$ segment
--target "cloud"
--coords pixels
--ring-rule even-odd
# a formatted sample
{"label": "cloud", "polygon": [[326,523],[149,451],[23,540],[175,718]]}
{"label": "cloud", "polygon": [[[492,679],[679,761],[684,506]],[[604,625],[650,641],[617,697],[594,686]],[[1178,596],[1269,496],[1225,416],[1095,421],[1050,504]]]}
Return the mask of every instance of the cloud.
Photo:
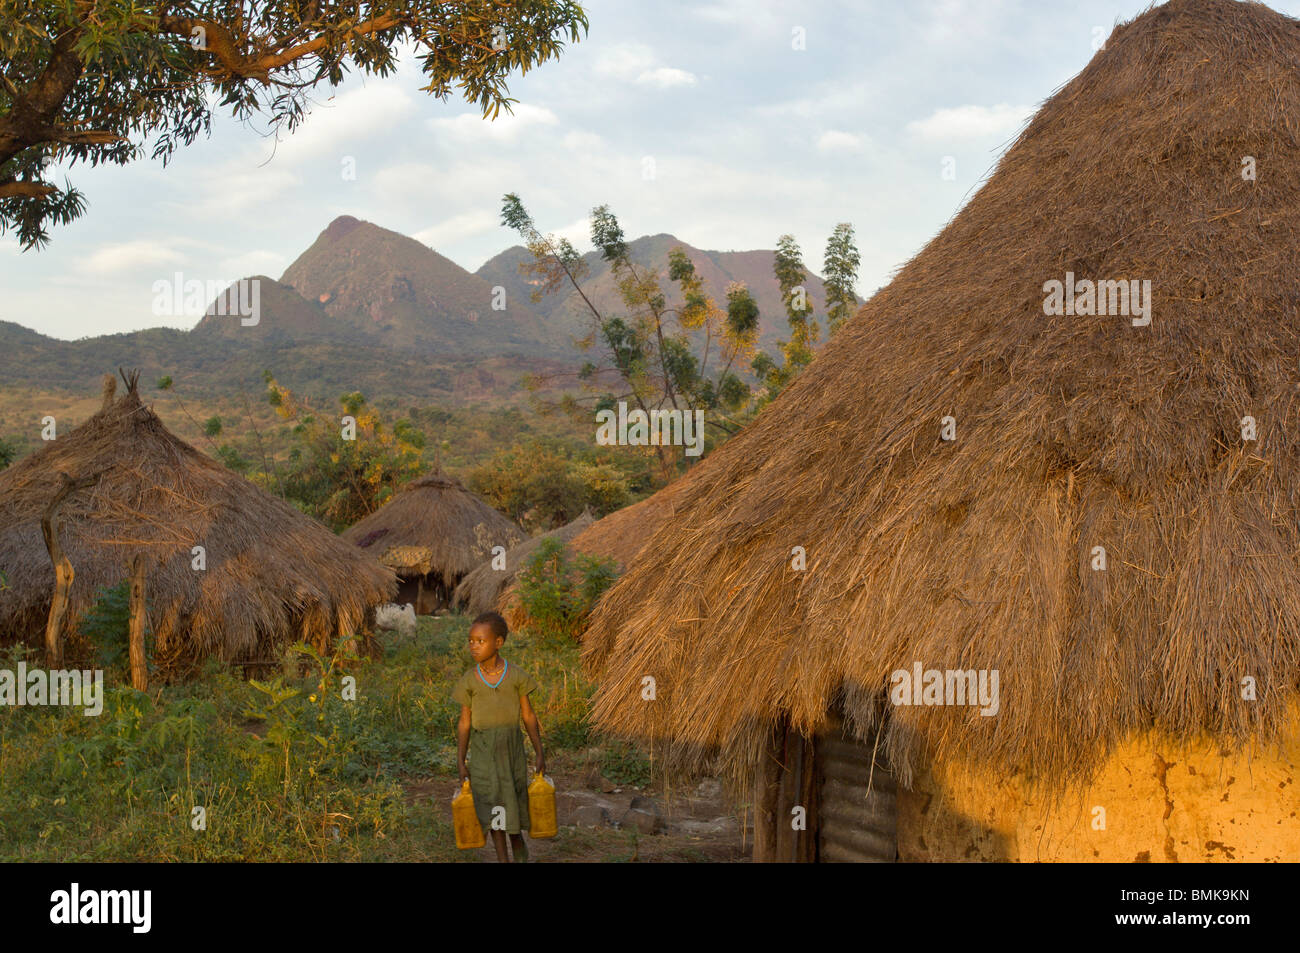
{"label": "cloud", "polygon": [[313,106],[307,119],[291,134],[282,130],[278,144],[273,140],[262,148],[262,159],[273,153],[275,158],[271,165],[286,163],[296,164],[330,155],[340,159],[345,155],[354,154],[376,137],[399,135],[402,124],[417,120],[417,102],[393,77],[385,80],[373,80],[363,87],[346,92]]}
{"label": "cloud", "polygon": [[593,68],[597,75],[610,79],[663,89],[697,84],[697,77],[688,71],[662,65],[652,50],[644,44],[626,43],[613,45],[599,56]]}
{"label": "cloud", "polygon": [[862,152],[868,144],[868,139],[864,136],[837,130],[828,130],[821,135],[816,143],[818,151],[827,152]]}
{"label": "cloud", "polygon": [[425,125],[439,138],[461,142],[480,141],[514,141],[523,133],[531,129],[557,125],[559,121],[555,113],[549,109],[524,103],[515,103],[511,114],[502,110],[494,120],[484,119],[480,113],[466,113],[449,118],[429,119]]}
{"label": "cloud", "polygon": [[690,86],[698,83],[695,75],[683,70],[667,67],[662,67],[645,71],[637,77],[636,82],[640,85],[649,85],[664,89],[680,86]]}
{"label": "cloud", "polygon": [[171,242],[161,242],[149,240],[139,240],[102,246],[83,262],[82,269],[92,274],[108,276],[142,268],[173,264],[184,259]]}
{"label": "cloud", "polygon": [[265,275],[272,276],[282,273],[289,263],[287,257],[280,253],[267,250],[254,250],[220,260],[219,271],[233,280],[254,275]]}
{"label": "cloud", "polygon": [[473,210],[456,215],[428,228],[415,232],[412,237],[435,250],[465,239],[495,230],[500,224],[498,215],[486,210]]}
{"label": "cloud", "polygon": [[908,122],[906,132],[930,141],[941,140],[1003,138],[1015,133],[1034,112],[1033,106],[1002,104],[990,107],[971,104],[949,108],[940,108],[925,119]]}

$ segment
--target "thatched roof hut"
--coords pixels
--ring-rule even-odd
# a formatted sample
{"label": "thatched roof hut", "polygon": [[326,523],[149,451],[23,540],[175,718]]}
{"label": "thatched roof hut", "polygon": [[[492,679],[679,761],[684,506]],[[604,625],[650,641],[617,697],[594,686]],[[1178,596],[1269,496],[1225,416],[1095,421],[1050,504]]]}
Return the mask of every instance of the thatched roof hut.
{"label": "thatched roof hut", "polygon": [[[1300,253],[1300,24],[1263,6],[1222,0],[1174,0],[1118,27],[1084,71],[1044,104],[966,207],[867,304],[811,366],[755,423],[703,461],[666,524],[597,608],[586,639],[586,661],[603,676],[592,716],[603,730],[661,740],[670,760],[689,765],[716,759],[740,782],[758,779],[758,856],[817,856],[819,834],[790,845],[789,799],[855,789],[860,811],[866,775],[832,779],[815,754],[854,748],[858,773],[879,764],[897,786],[896,845],[901,856],[1171,858],[1300,856],[1296,685],[1300,682],[1300,273],[1289,265]],[[894,692],[919,662],[927,670],[1000,673],[1000,707],[992,717],[967,704],[903,704]],[[1079,285],[1069,314],[1054,314],[1057,285],[1084,281],[1149,281],[1149,319],[1108,291],[1101,316]],[[1110,805],[1109,829],[1098,837],[1092,805]],[[645,676],[657,680],[655,704],[641,701]],[[860,846],[881,833],[858,816]]]}
{"label": "thatched roof hut", "polygon": [[201,659],[213,656],[232,663],[276,661],[278,647],[303,639],[324,648],[338,638],[360,634],[368,608],[388,600],[397,587],[393,573],[340,540],[325,527],[179,440],[141,399],[132,376],[126,393],[114,400],[108,388],[103,409],[81,425],[0,473],[0,566],[8,585],[0,591],[0,640],[40,644],[54,585],[54,573],[41,530],[41,516],[61,485],[61,474],[94,482],[69,496],[59,512],[59,540],[76,573],[69,595],[73,620],[93,604],[99,591],[127,579],[129,563],[138,552],[145,555],[148,622],[155,639],[155,663],[169,674],[183,674]]}
{"label": "thatched roof hut", "polygon": [[528,539],[504,553],[504,568],[497,569],[490,558],[464,577],[453,594],[453,605],[470,615],[477,616],[485,612],[497,610],[506,587],[510,585],[544,541],[551,539],[566,544],[596,521],[589,510],[585,510],[578,518],[556,529]]}
{"label": "thatched roof hut", "polygon": [[436,472],[412,482],[382,507],[342,533],[344,539],[374,554],[383,564],[395,570],[403,580],[397,601],[414,603],[416,613],[427,614],[447,606],[458,582],[492,554],[494,546],[513,547],[527,538],[519,527],[451,477]]}

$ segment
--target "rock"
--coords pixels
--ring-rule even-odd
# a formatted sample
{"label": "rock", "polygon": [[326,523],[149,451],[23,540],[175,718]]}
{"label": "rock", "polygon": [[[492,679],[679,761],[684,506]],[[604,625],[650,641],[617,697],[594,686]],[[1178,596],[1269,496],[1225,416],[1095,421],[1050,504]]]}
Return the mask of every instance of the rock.
{"label": "rock", "polygon": [[595,804],[585,804],[575,810],[569,818],[569,824],[574,826],[595,828],[609,826],[611,822],[611,816],[608,810]]}
{"label": "rock", "polygon": [[[656,804],[650,799],[642,797],[633,798],[633,804],[622,817],[619,826],[623,829],[634,829],[644,834],[657,834],[666,832],[667,825]],[[643,802],[640,806],[636,802]]]}
{"label": "rock", "polygon": [[720,817],[710,820],[699,820],[685,819],[679,822],[677,826],[684,833],[699,836],[739,833],[739,823],[735,817]]}
{"label": "rock", "polygon": [[602,793],[614,793],[619,790],[614,784],[602,775],[598,775],[598,785]]}
{"label": "rock", "polygon": [[713,778],[706,778],[699,782],[696,791],[696,797],[702,799],[707,799],[714,800],[720,798],[722,794],[722,785],[719,779]]}

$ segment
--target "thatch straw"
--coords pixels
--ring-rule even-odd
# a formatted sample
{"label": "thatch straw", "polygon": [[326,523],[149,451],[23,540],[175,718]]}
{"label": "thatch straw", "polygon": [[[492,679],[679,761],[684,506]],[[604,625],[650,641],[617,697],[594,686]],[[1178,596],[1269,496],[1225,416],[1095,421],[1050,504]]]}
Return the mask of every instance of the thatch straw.
{"label": "thatch straw", "polygon": [[455,590],[453,604],[465,612],[474,616],[497,609],[504,591],[545,540],[552,539],[566,544],[595,521],[589,510],[585,510],[578,518],[563,526],[529,539],[510,549],[504,555],[504,569],[494,569],[492,559],[486,560],[464,578]]}
{"label": "thatch straw", "polygon": [[[75,479],[97,476],[95,484],[70,496],[59,513],[60,541],[76,572],[70,595],[73,619],[92,605],[99,590],[125,580],[132,557],[143,552],[149,562],[146,584],[149,625],[155,637],[155,662],[166,675],[183,674],[211,655],[228,662],[275,661],[279,647],[303,638],[325,650],[338,638],[361,634],[367,609],[391,598],[397,587],[393,574],[287,503],[273,497],[175,437],[141,401],[132,376],[126,393],[115,400],[105,386],[105,407],[85,423],[0,473],[0,566],[10,587],[0,591],[0,642],[24,641],[39,647],[55,577],[39,526],[42,512],[60,485],[61,472]],[[196,545],[205,548],[206,570],[192,569]]]}
{"label": "thatch straw", "polygon": [[[663,738],[682,763],[716,750],[736,777],[751,771],[766,731],[785,713],[798,730],[816,732],[836,694],[842,691],[853,731],[869,744],[886,709],[881,744],[902,776],[927,759],[960,758],[1050,781],[1086,775],[1121,738],[1155,725],[1184,738],[1206,730],[1227,747],[1277,740],[1300,675],[1300,270],[1300,24],[1265,7],[1222,0],[1175,0],[1119,27],[1086,69],[1044,105],[967,206],[861,312],[758,420],[700,464],[674,515],[595,610],[585,660],[603,676],[592,716],[612,733]],[[891,673],[919,662],[932,669],[999,669],[1002,712],[987,718],[970,708],[882,706]],[[1044,283],[1071,272],[1092,279],[1151,279],[1153,324],[1134,328],[1129,317],[1045,317]],[[943,416],[956,417],[957,441],[939,439]],[[792,547],[806,547],[807,571],[791,570]],[[1258,440],[1243,442],[1241,419],[1257,418]],[[657,679],[656,701],[641,700],[644,676]],[[1258,181],[1242,178],[1244,156],[1257,159]],[[1108,569],[1091,569],[1095,546],[1106,547]],[[1241,698],[1244,677],[1256,679],[1258,701]]]}
{"label": "thatch straw", "polygon": [[437,577],[449,593],[461,579],[491,555],[494,546],[513,547],[527,538],[522,530],[453,478],[436,473],[412,482],[380,509],[361,520],[342,534],[344,539],[372,553],[404,577],[431,575]]}

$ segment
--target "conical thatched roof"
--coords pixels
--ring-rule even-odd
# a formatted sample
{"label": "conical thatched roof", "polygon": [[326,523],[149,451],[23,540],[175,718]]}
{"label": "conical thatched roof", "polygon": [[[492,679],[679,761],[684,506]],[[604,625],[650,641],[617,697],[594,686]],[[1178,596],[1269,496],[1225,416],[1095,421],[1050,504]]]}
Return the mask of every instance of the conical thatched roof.
{"label": "conical thatched roof", "polygon": [[[147,559],[146,591],[156,664],[178,673],[202,658],[213,655],[229,662],[274,659],[276,646],[304,639],[325,647],[337,636],[359,634],[368,607],[388,600],[397,588],[393,574],[290,505],[275,498],[173,436],[141,400],[132,380],[128,391],[83,424],[0,473],[0,566],[10,587],[0,591],[0,641],[22,640],[40,646],[55,579],[40,527],[41,516],[61,484],[61,473],[75,479],[95,477],[94,484],[69,496],[59,512],[60,542],[75,570],[70,610],[74,618],[94,602],[98,590],[127,579],[130,560],[142,551]],[[202,546],[206,569],[193,569],[195,546]]]}
{"label": "conical thatched roof", "polygon": [[[598,607],[587,636],[587,662],[603,674],[593,718],[604,730],[670,739],[670,757],[718,750],[739,774],[752,765],[767,727],[785,715],[798,730],[815,731],[841,689],[853,732],[870,744],[887,709],[880,742],[901,774],[927,759],[962,758],[1052,781],[1086,773],[1119,739],[1156,725],[1184,738],[1205,731],[1226,746],[1277,738],[1300,674],[1300,269],[1300,24],[1262,6],[1219,0],[1175,0],[1119,27],[1085,70],[1042,107],[971,202],[857,316],[758,420],[704,461],[664,526]],[[1002,710],[991,718],[970,707],[888,706],[891,673],[920,663],[931,669],[998,669]],[[1082,278],[1152,281],[1152,323],[1140,328],[1125,316],[1045,316],[1046,283],[1070,273]],[[657,679],[656,703],[640,701],[645,676]],[[807,549],[807,571],[791,570],[793,546]],[[941,418],[955,417],[956,441],[941,440]],[[1258,439],[1243,441],[1244,417],[1254,417]],[[1105,547],[1108,568],[1094,571],[1094,547]],[[1258,700],[1243,699],[1243,678],[1255,679]]]}
{"label": "conical thatched roof", "polygon": [[595,522],[590,510],[585,510],[578,518],[556,529],[528,539],[507,551],[504,556],[505,570],[493,569],[491,557],[465,576],[455,591],[452,603],[472,616],[496,610],[505,590],[545,540],[552,539],[568,544],[573,538]]}
{"label": "conical thatched roof", "polygon": [[380,509],[361,520],[342,534],[344,539],[370,552],[403,576],[438,575],[450,587],[490,556],[493,546],[511,547],[526,539],[523,531],[452,477],[434,473],[412,482]]}

